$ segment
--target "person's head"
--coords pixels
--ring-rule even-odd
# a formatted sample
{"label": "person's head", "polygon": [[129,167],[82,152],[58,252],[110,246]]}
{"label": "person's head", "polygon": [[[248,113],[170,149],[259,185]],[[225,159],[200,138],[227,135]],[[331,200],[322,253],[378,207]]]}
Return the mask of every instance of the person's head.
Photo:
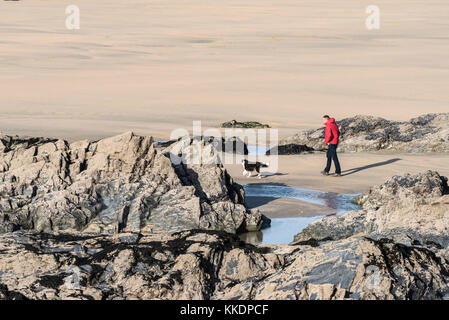
{"label": "person's head", "polygon": [[322,119],[323,119],[323,123],[325,124],[330,118],[330,116],[328,115],[324,115]]}

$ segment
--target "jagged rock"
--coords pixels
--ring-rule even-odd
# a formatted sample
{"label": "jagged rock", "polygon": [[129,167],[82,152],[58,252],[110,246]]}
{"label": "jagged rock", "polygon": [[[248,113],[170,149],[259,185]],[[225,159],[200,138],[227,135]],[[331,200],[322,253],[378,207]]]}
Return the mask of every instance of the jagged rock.
{"label": "jagged rock", "polygon": [[244,141],[237,137],[230,137],[232,138],[225,139],[223,138],[221,150],[227,152],[231,151],[234,153],[246,155],[249,153],[247,144]]}
{"label": "jagged rock", "polygon": [[[416,175],[396,176],[355,199],[363,208],[340,216],[324,218],[313,223],[296,236],[293,245],[254,246],[241,241],[235,233],[246,230],[257,230],[267,225],[270,221],[257,211],[251,212],[244,207],[245,197],[243,188],[234,182],[221,165],[219,153],[212,143],[203,139],[185,139],[169,144],[155,146],[151,138],[125,134],[94,142],[84,141],[69,143],[63,140],[34,139],[3,137],[0,155],[0,281],[0,299],[314,299],[449,299],[449,189],[446,178],[430,171]],[[433,117],[425,117],[416,121],[426,123],[434,121]]]}
{"label": "jagged rock", "polygon": [[[201,136],[193,138],[197,140],[202,140],[213,145],[217,150],[219,152],[225,152],[246,155],[248,154],[248,146],[243,140],[238,137],[233,137],[227,138],[219,137],[221,138],[210,136],[205,137]],[[166,148],[172,145],[177,142],[181,141],[182,139],[177,140],[161,141],[154,142],[154,148]]]}
{"label": "jagged rock", "polygon": [[154,141],[153,142],[153,147],[156,149],[163,149],[168,147],[175,143],[179,142],[181,140],[156,140]]}
{"label": "jagged rock", "polygon": [[439,173],[434,171],[429,171],[413,175],[409,174],[401,176],[396,175],[389,179],[384,183],[378,186],[374,186],[366,193],[356,197],[353,201],[365,209],[375,209],[391,202],[404,201],[415,201],[419,203],[428,198],[439,198],[444,196],[449,191],[447,178],[439,175]]}
{"label": "jagged rock", "polygon": [[25,296],[19,293],[13,291],[9,291],[7,286],[2,284],[0,284],[0,300],[28,300]]}
{"label": "jagged rock", "polygon": [[225,122],[221,124],[221,127],[224,128],[269,128],[271,127],[267,124],[262,124],[258,122],[254,121],[251,121],[241,122],[234,120],[230,120],[232,121]]}
{"label": "jagged rock", "polygon": [[39,137],[24,137],[16,136],[0,135],[0,152],[8,152],[12,150],[22,149],[26,149],[32,146],[36,146],[43,145],[49,143],[55,143],[58,139],[54,139]]}
{"label": "jagged rock", "polygon": [[343,240],[324,243],[317,247],[292,247],[291,258],[283,268],[281,272],[277,272],[265,278],[263,282],[254,286],[252,299],[261,299],[374,299],[442,299],[448,296],[448,263],[426,249],[410,247],[383,240],[377,241],[363,237],[353,237]]}
{"label": "jagged rock", "polygon": [[305,145],[293,144],[286,144],[284,145],[280,145],[270,149],[266,151],[266,155],[276,154],[281,155],[293,155],[305,153],[310,153],[314,151],[314,149],[309,147]]}
{"label": "jagged rock", "polygon": [[[449,113],[442,113],[438,114],[428,114],[412,119],[407,122],[390,121],[382,118],[377,117],[360,115],[350,118],[346,118],[336,122],[340,129],[341,135],[339,146],[339,152],[352,152],[386,150],[402,152],[449,152]],[[324,128],[318,129],[304,130],[290,137],[286,138],[281,141],[280,145],[296,144],[305,145],[316,150],[322,150],[325,148],[324,141]]]}
{"label": "jagged rock", "polygon": [[362,210],[351,211],[343,215],[323,218],[312,223],[296,236],[294,241],[304,241],[312,239],[340,239],[361,233],[373,238],[390,238],[397,242],[409,245],[413,244],[438,249],[449,246],[449,190],[446,178],[433,171],[429,171],[415,175],[395,176],[381,185],[373,187],[366,193],[354,199],[362,206]]}
{"label": "jagged rock", "polygon": [[[247,219],[252,224],[263,221],[261,214],[257,212],[252,213],[245,208],[243,187],[235,183],[223,167],[213,146],[203,141],[192,140],[186,146],[183,140],[155,150],[151,137],[137,136],[130,132],[94,142],[82,141],[71,143],[61,140],[9,137],[2,137],[3,149],[0,153],[0,233],[24,229],[44,231],[73,230],[98,233],[175,231],[198,228],[236,232],[244,231]],[[171,154],[174,149],[183,158],[188,158],[192,149],[199,149],[207,161],[190,164],[173,164]]]}
{"label": "jagged rock", "polygon": [[397,244],[387,240],[377,241],[363,237],[352,237],[339,241],[310,245],[256,247],[240,241],[238,236],[214,231],[191,230],[170,235],[164,234],[155,235],[123,234],[110,235],[22,232],[22,231],[0,235],[0,298],[9,299],[13,297],[31,299],[443,299],[449,297],[448,277],[449,273],[448,262],[426,249]]}

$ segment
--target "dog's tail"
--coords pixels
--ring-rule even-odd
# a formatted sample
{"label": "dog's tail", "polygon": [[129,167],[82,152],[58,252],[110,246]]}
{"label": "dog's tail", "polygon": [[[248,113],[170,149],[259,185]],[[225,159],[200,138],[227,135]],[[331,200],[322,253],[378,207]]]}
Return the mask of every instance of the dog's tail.
{"label": "dog's tail", "polygon": [[268,162],[266,163],[262,163],[261,167],[269,167],[270,164]]}

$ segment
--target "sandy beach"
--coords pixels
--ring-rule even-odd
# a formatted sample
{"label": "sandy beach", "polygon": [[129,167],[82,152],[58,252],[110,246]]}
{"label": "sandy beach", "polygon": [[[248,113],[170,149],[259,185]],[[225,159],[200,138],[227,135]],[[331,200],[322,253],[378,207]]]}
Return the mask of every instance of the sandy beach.
{"label": "sandy beach", "polygon": [[[39,300],[157,300],[143,311],[162,312],[166,318],[248,316],[287,318],[309,304],[271,304],[271,300],[449,300],[449,18],[448,0],[409,1],[299,0],[91,0],[3,0],[0,9],[0,300],[32,301],[34,313]],[[245,169],[262,166],[262,178],[242,176],[242,154],[251,161],[278,146],[278,158],[261,156],[256,160],[270,164],[247,164]],[[324,136],[330,157],[338,150],[342,173],[321,175],[325,165]],[[251,131],[258,135],[226,131],[221,123],[245,122],[242,127],[264,127],[274,131]],[[76,19],[68,9],[80,11],[80,28],[68,29],[67,19]],[[379,29],[369,29],[366,19],[379,9]],[[236,160],[217,165],[217,151]],[[124,305],[113,303],[105,311],[114,312]],[[239,150],[237,137],[245,142],[248,150]],[[218,132],[227,133],[226,139],[212,140]],[[337,303],[325,309],[335,315]],[[178,158],[207,161],[177,162]],[[104,319],[105,307],[96,309]],[[414,312],[410,303],[403,310]]]}
{"label": "sandy beach", "polygon": [[[260,121],[278,129],[280,139],[303,128],[314,128],[320,125],[322,113],[331,113],[336,119],[363,113],[395,120],[405,120],[424,113],[447,111],[449,99],[446,80],[449,76],[449,40],[447,36],[449,5],[446,1],[399,3],[383,0],[375,2],[381,10],[381,28],[372,32],[365,27],[365,6],[356,0],[330,1],[251,1],[243,3],[232,0],[221,3],[210,1],[177,1],[171,2],[132,0],[77,2],[81,13],[81,30],[65,29],[65,3],[55,0],[43,0],[38,3],[30,1],[0,2],[0,80],[2,91],[0,98],[0,129],[3,133],[64,138],[70,141],[87,138],[95,139],[121,133],[128,130],[166,140],[175,128],[191,128],[193,120],[201,120],[205,129],[231,119]],[[387,154],[341,154],[344,176],[336,179],[318,175],[324,164],[324,155],[280,156],[279,174],[259,180],[242,178],[239,164],[228,168],[238,183],[273,183],[296,187],[343,193],[363,192],[394,174],[412,173],[430,169],[449,175],[449,156],[433,154],[411,155]],[[326,208],[287,199],[252,199],[249,204],[275,216],[312,215]]]}
{"label": "sandy beach", "polygon": [[[342,177],[323,176],[319,174],[325,165],[325,155],[321,153],[287,156],[279,156],[279,172],[273,176],[270,168],[262,169],[264,179],[259,179],[254,176],[249,178],[242,175],[242,166],[237,164],[225,166],[237,183],[252,184],[257,183],[271,185],[277,185],[347,194],[367,192],[371,186],[381,184],[394,175],[414,174],[430,170],[434,170],[445,176],[449,176],[449,155],[445,154],[393,154],[384,152],[382,153],[343,153],[339,155],[342,166]],[[251,208],[258,208],[266,215],[273,218],[286,217],[304,217],[318,215],[324,215],[332,211],[326,207],[289,199],[266,199],[262,198],[257,200],[251,199],[249,203]]]}
{"label": "sandy beach", "polygon": [[365,28],[366,4],[356,0],[328,1],[259,0],[237,1],[174,1],[170,2],[138,0],[96,1],[72,1],[81,11],[81,30],[67,30],[65,24],[67,3],[56,0],[0,2],[0,80],[2,91],[0,98],[0,130],[5,133],[60,137],[72,140],[84,138],[100,138],[130,130],[166,139],[174,128],[191,128],[192,120],[202,120],[205,127],[233,119],[265,121],[280,130],[280,137],[295,133],[298,129],[316,127],[323,113],[330,113],[337,118],[361,114],[377,115],[396,120],[405,120],[423,113],[447,111],[449,98],[446,82],[449,74],[448,2],[443,0],[403,2],[376,1],[381,11],[381,29],[372,31]]}

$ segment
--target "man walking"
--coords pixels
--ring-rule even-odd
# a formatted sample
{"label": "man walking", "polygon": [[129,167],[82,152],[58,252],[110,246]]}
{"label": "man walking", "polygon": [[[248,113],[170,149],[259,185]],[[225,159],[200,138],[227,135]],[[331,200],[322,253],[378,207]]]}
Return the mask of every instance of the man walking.
{"label": "man walking", "polygon": [[331,166],[332,160],[333,160],[335,167],[335,173],[334,177],[341,177],[341,169],[339,161],[337,155],[337,148],[340,134],[338,126],[335,123],[335,119],[331,118],[326,114],[323,118],[323,122],[325,125],[325,143],[328,147],[327,154],[327,164],[325,169],[321,173],[328,177]]}

